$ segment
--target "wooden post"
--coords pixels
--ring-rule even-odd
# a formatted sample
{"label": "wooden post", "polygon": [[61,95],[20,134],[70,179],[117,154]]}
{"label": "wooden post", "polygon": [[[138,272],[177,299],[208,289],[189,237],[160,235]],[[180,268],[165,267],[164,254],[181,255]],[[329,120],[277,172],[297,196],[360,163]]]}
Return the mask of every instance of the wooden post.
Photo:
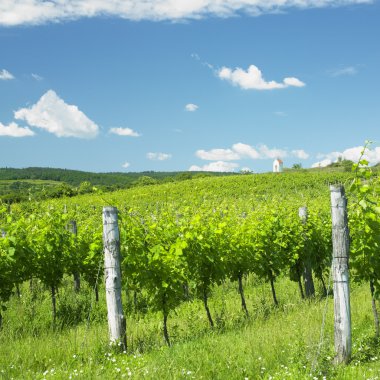
{"label": "wooden post", "polygon": [[118,225],[118,210],[114,207],[103,207],[103,236],[104,252],[105,274],[106,302],[107,301],[108,318],[110,342],[115,345],[119,345],[126,351],[126,323],[122,308],[121,283],[120,254],[120,241]]}
{"label": "wooden post", "polygon": [[[73,276],[74,282],[74,290],[75,292],[79,292],[80,290],[80,272],[79,274],[78,270],[74,270]],[[77,224],[75,220],[70,220],[68,224],[68,229],[74,236],[76,240],[77,232]]]}
{"label": "wooden post", "polygon": [[332,270],[333,278],[334,304],[334,327],[335,349],[336,353],[335,364],[348,363],[351,357],[351,322],[350,303],[349,280],[349,234],[347,214],[347,200],[343,186],[330,186],[331,200],[332,230],[333,256]]}
{"label": "wooden post", "polygon": [[[305,257],[303,264],[304,268],[303,269],[303,276],[305,292],[307,298],[309,298],[315,295],[315,290],[313,278],[312,274],[311,261],[310,255],[307,251]],[[308,216],[308,212],[307,207],[300,207],[299,210],[299,216],[303,224],[307,223]],[[304,239],[306,238],[305,236]]]}

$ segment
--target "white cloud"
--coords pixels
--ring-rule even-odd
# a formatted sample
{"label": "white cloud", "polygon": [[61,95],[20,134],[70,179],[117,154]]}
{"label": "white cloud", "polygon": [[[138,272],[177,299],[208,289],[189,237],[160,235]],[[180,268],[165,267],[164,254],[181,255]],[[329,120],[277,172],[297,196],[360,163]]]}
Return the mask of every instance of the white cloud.
{"label": "white cloud", "polygon": [[285,78],[283,82],[284,82],[285,86],[302,87],[306,86],[305,85],[305,83],[304,83],[298,79],[294,77],[289,77]]}
{"label": "white cloud", "polygon": [[117,135],[124,136],[137,137],[141,136],[139,133],[129,128],[123,128],[117,127],[119,128],[111,128],[109,132]]}
{"label": "white cloud", "polygon": [[32,130],[27,127],[20,127],[15,123],[13,122],[8,125],[5,125],[0,122],[0,136],[19,137],[33,136],[35,134]]}
{"label": "white cloud", "polygon": [[[362,147],[364,146],[359,146],[357,147],[348,148],[342,152],[342,157],[345,159],[353,161],[358,161],[364,148]],[[379,162],[380,162],[380,147],[376,147],[373,149],[366,149],[363,158],[369,161],[369,164],[375,164]]]}
{"label": "white cloud", "polygon": [[247,71],[240,68],[237,68],[233,70],[227,67],[222,67],[217,73],[220,79],[228,81],[234,85],[244,89],[264,90],[281,89],[291,86],[296,87],[302,87],[306,85],[298,79],[293,77],[289,77],[284,79],[282,83],[279,83],[275,81],[266,81],[263,77],[262,73],[259,68],[254,65],[250,65]]}
{"label": "white cloud", "polygon": [[249,145],[241,143],[237,143],[233,145],[232,148],[239,156],[239,158],[246,157],[253,159],[258,159],[260,158],[260,154],[259,153],[256,149]]}
{"label": "white cloud", "polygon": [[333,162],[329,159],[324,159],[324,160],[317,162],[311,165],[313,166],[310,167],[314,168],[321,167],[325,167],[331,164]]}
{"label": "white cloud", "polygon": [[288,156],[288,152],[284,150],[275,148],[270,149],[265,145],[263,144],[259,146],[260,158],[264,159],[268,158],[273,159],[280,158],[284,158]]}
{"label": "white cloud", "polygon": [[208,151],[204,150],[200,150],[196,151],[195,155],[202,160],[217,161],[215,160],[224,161],[232,161],[244,159],[268,159],[283,158],[293,156],[302,159],[306,159],[310,156],[303,149],[288,151],[287,150],[275,148],[270,148],[264,144],[258,145],[256,148],[244,143],[237,143],[232,145],[232,147],[228,149],[212,149]]}
{"label": "white cloud", "polygon": [[192,165],[189,169],[189,171],[204,171],[223,172],[232,172],[237,168],[240,166],[236,163],[226,162],[222,161],[218,161],[216,162],[212,162],[203,166]]}
{"label": "white cloud", "polygon": [[130,167],[130,163],[129,162],[125,162],[122,166],[123,168],[127,168]]}
{"label": "white cloud", "polygon": [[171,154],[165,153],[156,153],[151,152],[147,153],[146,157],[150,160],[162,161],[170,159],[172,156]]}
{"label": "white cloud", "polygon": [[305,160],[309,158],[309,154],[304,151],[305,150],[299,149],[301,150],[292,150],[292,155],[300,159],[305,159]]}
{"label": "white cloud", "polygon": [[185,110],[189,112],[193,112],[197,110],[199,108],[198,105],[190,103],[185,106]]}
{"label": "white cloud", "polygon": [[67,105],[53,90],[49,90],[40,98],[38,102],[29,108],[22,108],[15,112],[15,119],[24,120],[31,126],[43,129],[60,137],[94,138],[98,133],[99,127],[74,105]]}
{"label": "white cloud", "polygon": [[[341,152],[332,152],[325,154],[318,154],[317,157],[319,159],[323,159],[323,160],[312,165],[312,167],[316,167],[320,163],[326,164],[325,166],[337,161],[340,157],[343,159],[350,160],[356,163],[362,155],[362,152],[364,148],[363,146],[354,147],[348,148]],[[370,165],[377,164],[380,160],[380,147],[376,147],[372,149],[366,149],[364,154],[362,158],[367,160]]]}
{"label": "white cloud", "polygon": [[110,1],[102,0],[93,1],[83,0],[52,0],[48,1],[34,0],[0,0],[0,25],[8,26],[26,24],[39,24],[99,16],[110,16],[132,20],[151,20],[155,21],[164,20],[200,19],[207,17],[231,17],[243,13],[254,16],[263,14],[289,10],[293,8],[303,9],[308,8],[343,6],[353,4],[373,3],[373,0],[254,0],[198,0],[194,1],[184,0],[114,0]]}
{"label": "white cloud", "polygon": [[43,77],[37,74],[32,73],[31,75],[33,79],[35,79],[37,81],[42,81],[43,79]]}
{"label": "white cloud", "polygon": [[[14,79],[14,76],[8,71],[4,69],[0,70],[0,80],[9,80]],[[1,10],[1,6],[0,4],[0,8]]]}
{"label": "white cloud", "polygon": [[330,72],[330,74],[333,78],[334,77],[349,75],[354,75],[358,73],[357,68],[356,68],[353,66],[349,66],[347,67],[346,67],[334,70]]}
{"label": "white cloud", "polygon": [[209,151],[201,150],[196,151],[195,155],[203,160],[216,161],[214,160],[224,161],[238,160],[240,159],[240,155],[236,152],[230,149],[213,149]]}

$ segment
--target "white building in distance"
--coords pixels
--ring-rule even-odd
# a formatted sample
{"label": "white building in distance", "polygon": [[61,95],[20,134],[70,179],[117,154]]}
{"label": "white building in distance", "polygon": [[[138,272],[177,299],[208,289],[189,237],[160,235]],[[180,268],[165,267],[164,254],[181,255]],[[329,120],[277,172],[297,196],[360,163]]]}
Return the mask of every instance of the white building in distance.
{"label": "white building in distance", "polygon": [[275,173],[279,173],[283,172],[283,161],[280,159],[278,158],[274,160],[273,165],[273,172]]}

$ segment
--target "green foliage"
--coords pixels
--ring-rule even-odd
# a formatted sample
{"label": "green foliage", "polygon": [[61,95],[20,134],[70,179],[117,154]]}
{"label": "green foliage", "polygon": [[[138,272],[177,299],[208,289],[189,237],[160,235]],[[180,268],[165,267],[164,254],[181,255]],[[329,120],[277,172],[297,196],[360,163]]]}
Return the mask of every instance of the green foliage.
{"label": "green foliage", "polygon": [[[102,242],[101,205],[110,204],[118,206],[120,219],[123,285],[128,292],[143,293],[149,310],[161,311],[166,316],[179,308],[185,300],[209,297],[215,286],[253,274],[260,281],[274,285],[274,281],[282,275],[289,275],[293,281],[298,281],[305,261],[309,262],[316,276],[322,281],[330,265],[331,247],[331,228],[328,183],[352,181],[352,173],[315,173],[293,171],[281,177],[271,174],[217,178],[194,178],[190,181],[173,182],[155,186],[145,186],[108,194],[95,193],[37,204],[30,202],[12,206],[11,211],[2,205],[0,227],[7,232],[6,238],[0,239],[2,276],[0,284],[3,303],[7,301],[15,285],[32,277],[40,279],[47,287],[58,287],[65,275],[79,273],[92,289],[97,290],[102,276]],[[358,281],[369,279],[378,280],[373,273],[379,273],[377,257],[373,250],[378,245],[378,229],[376,177],[367,175],[361,162],[352,186],[352,197],[361,208],[352,208],[353,265]],[[308,206],[309,216],[307,223],[302,223],[297,215],[299,206]],[[77,220],[78,236],[71,234],[67,227],[70,220]],[[82,183],[84,192],[90,189],[91,183]],[[140,183],[157,181],[144,176]],[[69,211],[63,215],[64,205]]]}
{"label": "green foliage", "polygon": [[34,226],[30,228],[28,239],[30,248],[33,252],[33,259],[36,277],[40,279],[46,286],[53,287],[57,287],[60,283],[62,279],[69,262],[70,247],[72,247],[74,238],[67,228],[68,218],[67,214],[53,210],[48,210],[41,215],[31,215],[29,221]]}
{"label": "green foliage", "polygon": [[[354,277],[358,282],[372,280],[377,284],[379,220],[378,203],[379,181],[362,159],[353,173],[287,172],[283,177],[270,174],[216,178],[194,178],[190,181],[174,182],[156,186],[146,186],[108,194],[95,193],[37,204],[32,201],[8,207],[0,204],[0,229],[7,233],[0,240],[0,295],[2,304],[13,309],[4,313],[4,331],[10,331],[6,320],[27,299],[23,294],[19,301],[12,294],[17,284],[25,288],[25,281],[32,277],[37,289],[35,304],[31,298],[18,331],[25,334],[27,322],[39,317],[37,306],[46,302],[38,297],[50,286],[61,286],[58,299],[57,325],[63,329],[76,324],[83,340],[87,337],[82,324],[87,318],[102,321],[93,337],[98,339],[91,357],[96,364],[84,364],[89,378],[95,370],[101,379],[110,374],[106,370],[116,371],[104,357],[108,341],[103,308],[95,317],[89,316],[94,307],[92,291],[102,283],[102,240],[101,205],[110,204],[118,207],[120,219],[123,288],[129,293],[134,292],[147,303],[144,312],[127,313],[131,351],[153,350],[152,365],[133,365],[138,377],[147,378],[184,377],[183,368],[203,378],[269,378],[272,374],[279,378],[309,378],[319,336],[322,306],[316,302],[303,309],[295,297],[296,287],[286,279],[298,280],[296,268],[308,259],[316,276],[322,279],[330,265],[331,245],[331,227],[328,182],[352,182],[350,197],[350,225],[352,241],[352,264]],[[182,344],[187,341],[201,345],[202,349],[180,347],[186,360],[172,360],[173,351],[153,351],[162,344],[159,334],[161,311],[164,316],[172,316],[169,325],[174,342]],[[235,299],[236,287],[228,281],[234,280],[243,275],[248,295],[247,303],[253,317],[249,320],[243,316]],[[209,300],[218,321],[214,332],[209,334],[199,298],[203,296],[215,295]],[[29,357],[35,368],[29,378],[38,378],[50,366],[46,358],[55,356],[44,353]],[[77,294],[65,290],[73,272],[78,272],[88,284],[86,293]],[[332,369],[326,351],[318,363],[316,378],[339,376],[339,370]],[[68,378],[67,368],[77,368],[70,361],[80,344],[71,342],[75,348],[69,356],[62,350],[61,377]],[[269,290],[268,281],[275,281],[281,302],[277,309],[268,306]],[[299,206],[308,206],[308,223],[302,223],[297,215]],[[373,355],[378,346],[363,341],[368,347],[366,358],[356,357],[363,361]],[[70,220],[76,220],[79,233],[75,237],[67,227]],[[271,331],[286,331],[287,339],[277,338]],[[10,339],[0,341],[4,353],[11,346]],[[227,352],[215,358],[215,347],[223,347]],[[55,336],[54,345],[63,341],[66,332]],[[42,328],[34,331],[42,343]],[[10,369],[6,366],[6,376],[15,378]],[[13,361],[15,357],[10,351],[4,357]],[[17,359],[19,368],[26,369],[21,359]],[[238,347],[236,356],[228,346]],[[368,315],[362,325],[368,330]],[[170,365],[162,367],[162,356]],[[211,365],[210,357],[218,361],[216,366]],[[308,329],[314,323],[312,338]],[[64,204],[69,212],[63,214]]]}
{"label": "green foliage", "polygon": [[154,178],[147,176],[140,176],[133,184],[136,186],[145,186],[157,184],[157,180],[154,179]]}
{"label": "green foliage", "polygon": [[354,278],[358,281],[369,281],[374,284],[376,296],[380,297],[380,257],[379,253],[380,247],[380,178],[374,174],[372,170],[368,165],[368,161],[363,158],[369,142],[363,150],[361,159],[352,167],[355,173],[355,177],[351,184],[350,189],[351,201],[349,217],[351,235],[352,239],[351,250],[351,264],[354,271]]}

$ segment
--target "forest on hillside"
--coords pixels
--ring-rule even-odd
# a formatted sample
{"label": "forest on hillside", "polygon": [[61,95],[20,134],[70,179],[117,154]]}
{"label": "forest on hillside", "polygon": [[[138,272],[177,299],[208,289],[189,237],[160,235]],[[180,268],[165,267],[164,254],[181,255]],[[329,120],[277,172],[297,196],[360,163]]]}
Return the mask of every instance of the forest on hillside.
{"label": "forest on hillside", "polygon": [[137,186],[144,186],[162,183],[181,181],[204,177],[226,175],[233,173],[197,172],[157,172],[153,171],[124,173],[120,172],[106,173],[97,173],[74,170],[54,168],[50,168],[30,167],[21,169],[11,168],[0,168],[0,198],[3,202],[10,203],[20,202],[32,199],[37,200],[53,198],[70,197],[77,195],[90,193],[99,191],[106,192],[129,188]]}

